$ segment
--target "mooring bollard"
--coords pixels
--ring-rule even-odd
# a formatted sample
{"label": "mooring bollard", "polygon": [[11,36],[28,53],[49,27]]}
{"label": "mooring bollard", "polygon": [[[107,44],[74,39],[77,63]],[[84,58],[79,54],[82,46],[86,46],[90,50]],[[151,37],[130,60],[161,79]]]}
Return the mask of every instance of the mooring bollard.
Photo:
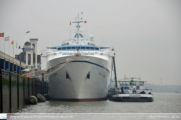
{"label": "mooring bollard", "polygon": [[9,70],[9,111],[11,114],[11,106],[12,108],[11,101],[11,72]]}
{"label": "mooring bollard", "polygon": [[2,84],[3,86],[2,81],[2,70],[0,68],[0,113],[3,113],[3,97]]}

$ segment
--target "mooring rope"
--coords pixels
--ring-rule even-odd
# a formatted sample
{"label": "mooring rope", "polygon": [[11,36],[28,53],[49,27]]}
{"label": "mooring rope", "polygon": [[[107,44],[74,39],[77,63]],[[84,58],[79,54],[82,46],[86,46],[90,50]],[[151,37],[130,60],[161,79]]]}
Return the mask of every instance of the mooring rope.
{"label": "mooring rope", "polygon": [[[72,62],[72,61],[75,61],[75,60],[70,60],[62,64],[59,65],[53,66],[52,67],[46,68],[42,70],[38,70],[38,71],[32,71],[33,72],[27,73],[27,74],[35,74],[42,71],[46,71],[53,68],[56,68],[57,66],[58,68],[49,73],[43,75],[46,76],[46,77],[51,75],[61,69],[65,64]],[[23,75],[26,75],[26,74],[23,74]],[[59,66],[59,67],[58,66]]]}

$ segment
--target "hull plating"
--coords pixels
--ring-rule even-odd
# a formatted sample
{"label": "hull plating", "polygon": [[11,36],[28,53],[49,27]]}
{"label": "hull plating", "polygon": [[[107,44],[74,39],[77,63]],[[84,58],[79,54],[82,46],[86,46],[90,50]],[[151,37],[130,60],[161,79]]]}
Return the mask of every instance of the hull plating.
{"label": "hull plating", "polygon": [[[107,82],[109,75],[108,64],[109,64],[107,60],[100,59],[96,58],[93,58],[89,57],[89,61],[78,60],[65,64],[61,69],[57,71],[49,77],[49,94],[50,98],[56,100],[77,101],[82,101],[101,100],[105,100],[107,96]],[[68,57],[64,58],[55,59],[49,62],[49,66],[56,65],[59,61],[59,63],[63,63],[63,62]],[[90,71],[90,78],[87,78],[87,75]],[[66,73],[67,73],[69,77],[67,79]],[[94,61],[95,62],[90,62],[90,61]],[[82,59],[84,58],[79,58]]]}

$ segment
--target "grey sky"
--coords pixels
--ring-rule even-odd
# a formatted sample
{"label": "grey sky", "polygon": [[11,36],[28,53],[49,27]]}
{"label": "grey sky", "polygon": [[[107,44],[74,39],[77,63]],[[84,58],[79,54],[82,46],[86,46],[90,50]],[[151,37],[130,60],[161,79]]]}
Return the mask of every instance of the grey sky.
{"label": "grey sky", "polygon": [[[4,32],[6,36],[10,36],[10,40],[13,40],[22,46],[30,38],[38,38],[38,54],[40,54],[41,50],[45,50],[47,46],[52,45],[50,46],[60,45],[62,41],[69,37],[70,20],[74,18],[78,13],[83,12],[83,18],[87,20],[86,26],[89,34],[93,34],[95,37],[95,41],[96,45],[108,45],[114,47],[116,51],[116,63],[118,78],[123,78],[125,73],[129,77],[140,75],[142,79],[154,84],[161,84],[160,77],[162,78],[163,84],[177,84],[181,85],[181,13],[181,1],[179,0],[129,0],[0,0],[0,9],[1,13],[0,22],[0,33]],[[4,43],[3,38],[0,38],[0,50],[4,52]],[[6,48],[5,52],[9,54],[9,46],[7,41],[6,43]],[[26,31],[30,31],[30,34],[26,34]]]}

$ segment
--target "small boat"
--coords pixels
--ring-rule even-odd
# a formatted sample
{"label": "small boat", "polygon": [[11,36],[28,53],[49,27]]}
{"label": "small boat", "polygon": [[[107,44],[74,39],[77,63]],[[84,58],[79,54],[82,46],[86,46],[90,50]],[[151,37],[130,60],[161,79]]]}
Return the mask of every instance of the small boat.
{"label": "small boat", "polygon": [[[132,77],[134,78],[128,79],[129,78],[119,81],[118,82],[118,86],[117,88],[113,88],[109,89],[108,94],[108,99],[115,101],[128,102],[152,102],[154,101],[153,96],[152,92],[151,94],[151,89],[144,88],[144,82],[147,82],[145,81],[141,81],[141,78],[136,78]],[[134,80],[134,79],[138,79],[139,80]]]}

